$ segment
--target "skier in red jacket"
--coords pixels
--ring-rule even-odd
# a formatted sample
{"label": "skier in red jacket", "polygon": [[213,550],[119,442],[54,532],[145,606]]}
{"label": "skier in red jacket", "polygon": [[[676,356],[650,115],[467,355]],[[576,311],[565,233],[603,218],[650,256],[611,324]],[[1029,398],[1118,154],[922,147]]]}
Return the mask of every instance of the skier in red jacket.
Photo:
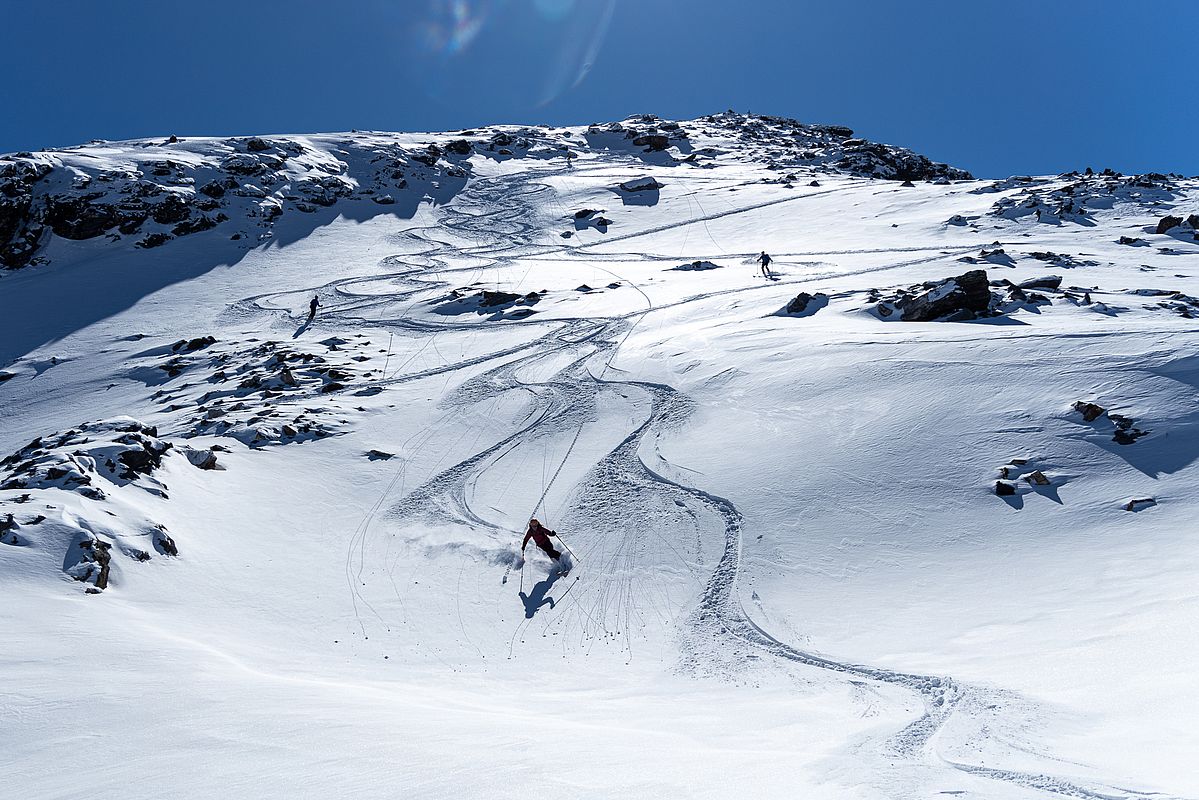
{"label": "skier in red jacket", "polygon": [[557,562],[561,557],[561,553],[553,547],[550,538],[556,536],[556,532],[545,528],[536,518],[530,520],[529,526],[522,543],[522,554],[530,539],[547,554]]}

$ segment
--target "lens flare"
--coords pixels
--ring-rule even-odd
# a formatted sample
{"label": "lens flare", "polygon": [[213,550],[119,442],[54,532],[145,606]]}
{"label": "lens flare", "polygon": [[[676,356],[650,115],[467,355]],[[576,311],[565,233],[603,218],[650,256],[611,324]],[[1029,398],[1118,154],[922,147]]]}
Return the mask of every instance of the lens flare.
{"label": "lens flare", "polygon": [[464,107],[480,117],[504,118],[544,106],[581,84],[599,55],[615,5],[615,0],[454,0],[418,0],[405,9],[403,66],[414,88],[442,104],[457,108]]}

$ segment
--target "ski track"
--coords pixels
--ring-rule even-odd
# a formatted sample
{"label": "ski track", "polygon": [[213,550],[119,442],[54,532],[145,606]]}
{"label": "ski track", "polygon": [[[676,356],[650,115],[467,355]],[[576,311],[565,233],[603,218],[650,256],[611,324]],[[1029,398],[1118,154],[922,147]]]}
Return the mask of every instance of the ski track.
{"label": "ski track", "polygon": [[[471,508],[467,493],[478,477],[523,442],[573,432],[572,444],[544,487],[539,506],[571,456],[584,426],[594,418],[601,393],[615,388],[647,397],[651,408],[645,419],[588,471],[572,491],[570,518],[602,518],[604,505],[629,499],[621,487],[641,490],[641,496],[670,498],[696,526],[699,508],[723,525],[722,554],[705,581],[696,573],[698,603],[684,619],[685,669],[695,669],[702,653],[731,642],[772,655],[780,661],[840,674],[853,682],[866,681],[901,686],[921,699],[922,715],[878,744],[882,755],[935,765],[1037,791],[1092,800],[1125,800],[1166,796],[1100,784],[1085,784],[1050,775],[960,762],[941,755],[937,744],[951,718],[971,722],[971,741],[1000,741],[996,729],[1019,727],[1019,720],[1005,719],[994,700],[1005,693],[962,683],[950,677],[917,674],[839,660],[783,643],[751,619],[738,596],[744,517],[730,500],[672,479],[647,464],[640,453],[647,438],[685,421],[693,402],[669,385],[603,378],[619,348],[641,319],[653,312],[715,297],[762,289],[757,285],[700,294],[657,307],[643,292],[649,308],[601,320],[573,318],[517,323],[547,325],[552,329],[532,341],[431,368],[400,374],[415,355],[378,381],[382,385],[403,383],[498,361],[503,362],[465,381],[445,399],[451,410],[433,427],[413,434],[404,445],[427,442],[470,407],[516,390],[531,394],[532,408],[524,423],[499,440],[444,469],[404,495],[405,457],[375,506],[368,510],[347,544],[345,574],[364,638],[368,632],[359,607],[369,610],[389,631],[392,626],[363,595],[366,543],[375,520],[396,492],[403,494],[385,512],[397,520],[435,519],[490,530],[499,538],[511,534]],[[472,180],[450,206],[442,207],[440,225],[405,230],[395,241],[420,246],[416,251],[384,258],[383,268],[406,265],[400,270],[336,281],[304,290],[257,295],[235,304],[241,313],[290,313],[280,299],[308,292],[322,297],[322,313],[350,326],[379,326],[425,337],[429,346],[440,332],[493,329],[496,322],[434,323],[406,318],[422,293],[449,284],[445,277],[475,273],[520,259],[535,259],[632,239],[676,226],[660,226],[577,246],[532,244],[542,233],[529,200],[553,188],[519,175]],[[580,642],[589,648],[602,639],[621,640],[631,660],[636,590],[631,584],[638,535],[622,524],[602,533],[579,560],[594,574],[579,593],[570,594],[580,581],[576,575],[556,599],[552,619],[542,628],[579,626]],[[891,252],[936,254],[854,271],[836,271],[766,285],[772,286],[879,272],[922,263],[979,247],[974,244],[853,251],[818,251],[788,255],[805,256]],[[518,370],[567,351],[573,359],[547,380],[527,384],[519,379]],[[438,254],[451,246],[432,237],[447,230],[474,240],[476,245],[455,248],[455,256],[479,257],[480,265],[454,268]],[[828,193],[824,190],[694,217],[687,225]],[[690,558],[665,542],[692,574],[703,560],[698,538]],[[509,658],[534,622],[530,616],[517,623],[510,642]],[[409,305],[398,317],[364,317],[365,312],[405,302]],[[662,256],[604,253],[602,260],[675,260]],[[380,295],[355,289],[391,281],[397,289]],[[403,614],[403,597],[394,583],[394,563],[387,571]],[[507,583],[515,561],[508,558],[502,581]],[[605,572],[619,572],[620,580],[603,581]],[[603,364],[599,377],[589,369],[594,362]],[[544,170],[539,175],[565,175],[561,170]],[[639,290],[637,285],[609,270],[604,270]]]}

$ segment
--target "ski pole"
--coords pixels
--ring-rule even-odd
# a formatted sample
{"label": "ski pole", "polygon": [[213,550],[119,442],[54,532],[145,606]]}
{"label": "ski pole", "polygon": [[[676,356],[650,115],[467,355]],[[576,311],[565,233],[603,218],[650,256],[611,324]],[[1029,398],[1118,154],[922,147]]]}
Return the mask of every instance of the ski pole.
{"label": "ski pole", "polygon": [[560,542],[571,555],[573,559],[581,563],[581,559],[579,559],[573,551],[560,535],[556,535]]}

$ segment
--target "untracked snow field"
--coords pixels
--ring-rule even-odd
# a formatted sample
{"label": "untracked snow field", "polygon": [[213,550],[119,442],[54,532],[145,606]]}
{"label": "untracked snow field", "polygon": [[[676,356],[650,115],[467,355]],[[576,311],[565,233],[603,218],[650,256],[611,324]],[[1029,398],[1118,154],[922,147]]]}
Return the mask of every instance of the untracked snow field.
{"label": "untracked snow field", "polygon": [[[611,145],[564,158],[469,158],[470,177],[454,196],[421,203],[408,216],[354,212],[371,201],[343,198],[316,225],[284,215],[273,234],[234,254],[223,227],[143,250],[122,242],[51,240],[51,262],[0,275],[0,303],[13,334],[0,343],[0,458],[0,555],[0,796],[7,798],[835,798],[1199,798],[1199,643],[1199,242],[1188,223],[1156,234],[1160,217],[1199,213],[1199,180],[1140,186],[1099,176],[899,183],[801,167],[789,181],[732,144],[716,142],[702,165]],[[935,301],[969,270],[986,270],[991,301],[974,320],[901,321],[916,294]],[[533,515],[561,534],[575,565],[566,576],[520,538]],[[1082,182],[1093,197],[1079,216],[1020,204]],[[648,176],[659,187],[626,192],[619,184]],[[303,140],[332,151],[350,134]],[[759,252],[771,254],[773,278],[760,275]]]}

